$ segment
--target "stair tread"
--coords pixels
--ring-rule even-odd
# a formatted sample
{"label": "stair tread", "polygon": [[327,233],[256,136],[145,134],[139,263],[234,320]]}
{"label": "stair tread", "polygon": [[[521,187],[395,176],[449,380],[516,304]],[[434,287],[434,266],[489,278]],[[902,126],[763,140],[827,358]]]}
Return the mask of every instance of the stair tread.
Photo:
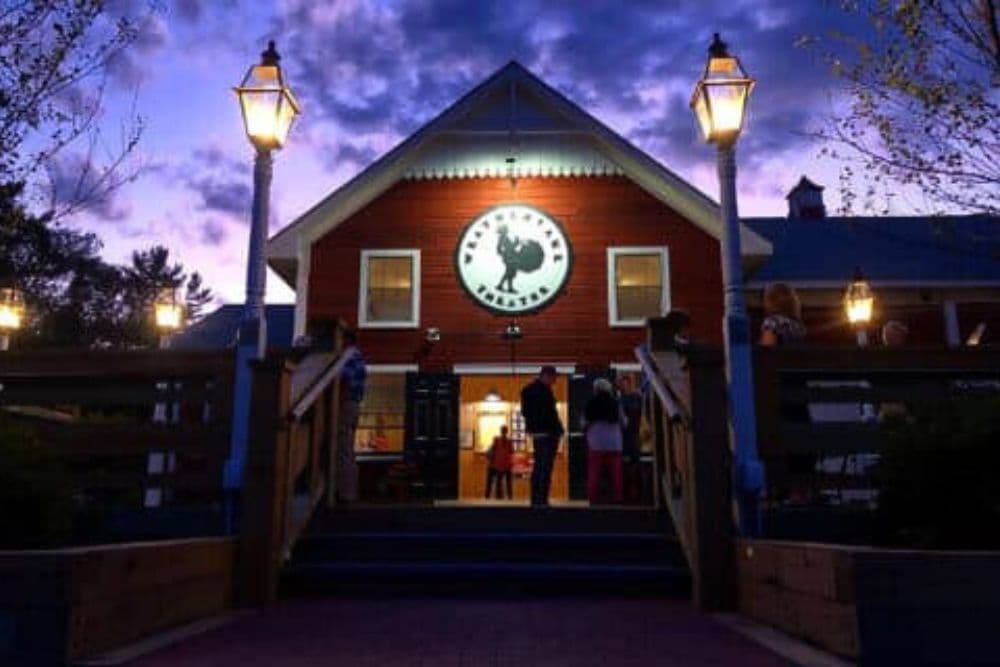
{"label": "stair tread", "polygon": [[451,572],[498,571],[523,572],[527,571],[540,572],[563,572],[568,573],[609,572],[632,573],[642,572],[653,573],[670,573],[688,576],[687,568],[669,564],[649,564],[626,562],[581,563],[566,561],[533,562],[515,561],[411,561],[394,561],[351,561],[296,563],[288,567],[290,571],[316,570],[361,572],[365,571],[380,572],[395,570],[410,570]]}
{"label": "stair tread", "polygon": [[527,542],[549,540],[559,541],[576,540],[611,541],[639,541],[676,543],[678,539],[674,535],[651,532],[607,532],[525,531],[494,531],[472,532],[432,531],[352,531],[348,532],[324,531],[305,534],[301,539],[305,541],[332,541],[365,540],[405,541],[439,539],[446,540],[464,539],[471,540],[496,541],[503,540]]}

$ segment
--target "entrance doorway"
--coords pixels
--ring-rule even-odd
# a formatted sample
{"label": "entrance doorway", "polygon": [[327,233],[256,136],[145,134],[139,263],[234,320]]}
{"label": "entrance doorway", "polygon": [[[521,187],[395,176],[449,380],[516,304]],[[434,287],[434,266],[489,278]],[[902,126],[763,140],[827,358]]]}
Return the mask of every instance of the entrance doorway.
{"label": "entrance doorway", "polygon": [[[520,391],[533,379],[533,375],[492,375],[467,375],[460,378],[460,400],[458,469],[459,491],[458,498],[463,501],[482,501],[485,497],[488,464],[486,453],[501,426],[507,426],[514,448],[512,476],[514,502],[525,503],[530,500],[530,478],[533,462],[531,441],[524,427],[524,421],[520,411]],[[557,502],[569,500],[569,455],[566,437],[560,444],[553,470],[550,499]],[[567,424],[568,383],[565,376],[559,376],[552,388],[557,402],[557,410],[563,424]]]}
{"label": "entrance doorway", "polygon": [[458,466],[456,458],[458,427],[457,411],[458,377],[451,374],[436,374],[408,373],[406,377],[406,410],[405,459],[415,465],[422,473],[422,483],[426,487],[423,495],[434,500],[455,500],[457,492]]}

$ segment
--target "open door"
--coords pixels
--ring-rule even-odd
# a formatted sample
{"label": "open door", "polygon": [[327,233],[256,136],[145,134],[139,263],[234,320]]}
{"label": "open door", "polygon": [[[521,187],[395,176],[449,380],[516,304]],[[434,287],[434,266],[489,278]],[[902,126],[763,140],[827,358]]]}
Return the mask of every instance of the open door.
{"label": "open door", "polygon": [[406,426],[404,448],[406,460],[417,465],[431,499],[456,499],[458,488],[458,421],[459,377],[452,374],[438,374],[408,373],[406,381]]}

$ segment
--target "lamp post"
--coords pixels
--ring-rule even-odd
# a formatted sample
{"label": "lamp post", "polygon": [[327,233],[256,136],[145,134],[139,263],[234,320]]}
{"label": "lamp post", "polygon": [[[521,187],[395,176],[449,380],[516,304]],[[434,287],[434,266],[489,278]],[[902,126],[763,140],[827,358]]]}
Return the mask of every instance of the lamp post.
{"label": "lamp post", "polygon": [[859,347],[866,347],[868,343],[868,335],[867,328],[872,318],[874,303],[874,296],[870,284],[866,281],[861,273],[860,269],[856,269],[855,273],[845,292],[844,305],[848,321],[856,331],[857,343]]}
{"label": "lamp post", "polygon": [[25,307],[23,296],[19,290],[12,287],[0,289],[0,353],[9,349],[11,335],[23,326],[25,314]]}
{"label": "lamp post", "polygon": [[246,135],[255,149],[254,188],[249,241],[245,302],[238,337],[230,452],[225,471],[225,487],[232,492],[241,487],[245,464],[249,425],[252,377],[251,361],[263,358],[266,348],[266,329],[264,313],[264,298],[266,283],[266,262],[264,247],[267,233],[270,187],[272,175],[272,151],[280,149],[284,144],[299,107],[284,79],[274,42],[270,41],[258,64],[250,67],[239,86],[233,88],[239,100]]}
{"label": "lamp post", "polygon": [[716,33],[709,49],[709,57],[702,77],[696,85],[690,104],[705,140],[716,145],[723,236],[721,242],[725,308],[723,325],[728,389],[730,404],[730,435],[733,445],[733,479],[741,533],[753,535],[759,531],[758,497],[764,486],[764,472],[757,451],[749,323],[743,289],[739,222],[736,197],[736,172],[734,148],[745,123],[747,102],[755,81],[747,75],[737,58],[730,55],[726,45]]}

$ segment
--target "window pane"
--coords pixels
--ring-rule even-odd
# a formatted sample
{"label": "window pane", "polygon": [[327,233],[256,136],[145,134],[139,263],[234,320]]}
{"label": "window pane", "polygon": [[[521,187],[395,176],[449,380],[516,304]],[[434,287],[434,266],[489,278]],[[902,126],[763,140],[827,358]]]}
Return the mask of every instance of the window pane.
{"label": "window pane", "polygon": [[402,452],[405,420],[405,374],[395,374],[373,373],[368,375],[364,399],[360,407],[358,426],[355,437],[355,449],[359,452]]}
{"label": "window pane", "polygon": [[412,321],[413,317],[412,304],[413,266],[411,257],[370,257],[368,261],[368,320],[374,322]]}
{"label": "window pane", "polygon": [[615,274],[618,312],[617,319],[621,320],[644,319],[648,317],[661,315],[662,275],[661,254],[621,254],[615,256]]}

